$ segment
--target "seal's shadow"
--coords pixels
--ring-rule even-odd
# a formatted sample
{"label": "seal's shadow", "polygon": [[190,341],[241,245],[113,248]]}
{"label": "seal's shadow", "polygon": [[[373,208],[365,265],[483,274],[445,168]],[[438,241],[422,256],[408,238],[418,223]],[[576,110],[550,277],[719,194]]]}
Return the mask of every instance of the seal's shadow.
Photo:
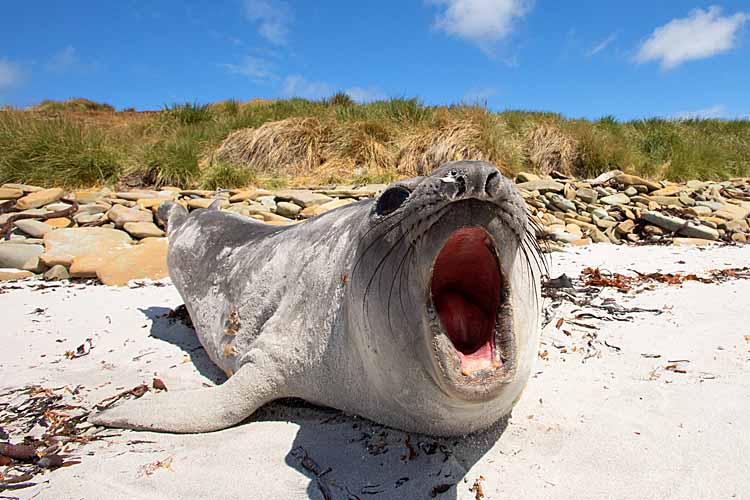
{"label": "seal's shadow", "polygon": [[[468,436],[453,438],[440,438],[399,431],[334,409],[316,406],[298,399],[284,399],[265,405],[239,426],[250,425],[248,431],[252,432],[252,422],[265,421],[288,421],[299,425],[292,447],[285,457],[285,463],[309,477],[307,492],[308,498],[327,500],[376,498],[381,499],[456,499],[460,488],[466,489],[461,496],[474,497],[468,491],[476,477],[466,477],[467,472],[498,440],[507,426],[508,418],[503,419],[486,431]],[[217,384],[223,383],[227,377],[207,356],[192,328],[174,316],[170,308],[153,306],[140,310],[151,322],[150,336],[177,346],[190,356],[198,371]]]}
{"label": "seal's shadow", "polygon": [[173,310],[167,307],[153,306],[139,310],[151,321],[150,336],[177,346],[190,356],[191,360],[200,374],[210,380],[215,384],[220,384],[227,380],[226,375],[211,361],[197,337],[193,328],[189,326],[179,317],[169,317]]}
{"label": "seal's shadow", "polygon": [[263,407],[252,417],[251,421],[284,420],[298,423],[299,429],[292,447],[285,459],[287,464],[305,474],[310,480],[307,490],[308,497],[315,499],[349,500],[369,498],[398,499],[457,499],[459,488],[466,490],[462,496],[475,496],[468,491],[477,477],[466,477],[468,470],[491,449],[507,427],[508,419],[504,418],[490,429],[481,433],[453,438],[440,438],[404,432],[328,408],[317,407],[300,400],[282,400]]}

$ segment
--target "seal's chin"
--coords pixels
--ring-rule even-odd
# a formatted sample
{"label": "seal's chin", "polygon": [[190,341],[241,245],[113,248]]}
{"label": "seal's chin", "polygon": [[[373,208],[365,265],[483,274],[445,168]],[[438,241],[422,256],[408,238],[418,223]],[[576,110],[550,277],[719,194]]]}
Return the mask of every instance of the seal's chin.
{"label": "seal's chin", "polygon": [[504,341],[499,332],[500,312],[503,299],[503,279],[492,239],[484,229],[472,227],[457,229],[445,242],[434,263],[431,284],[432,301],[445,334],[450,341],[460,361],[460,371],[463,376],[490,375],[504,367],[499,344]]}

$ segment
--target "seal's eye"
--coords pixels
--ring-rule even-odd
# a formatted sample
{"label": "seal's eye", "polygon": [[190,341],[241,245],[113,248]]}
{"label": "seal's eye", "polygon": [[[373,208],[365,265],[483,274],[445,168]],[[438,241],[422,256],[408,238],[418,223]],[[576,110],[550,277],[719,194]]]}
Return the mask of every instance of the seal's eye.
{"label": "seal's eye", "polygon": [[379,215],[387,215],[393,212],[400,207],[409,196],[411,191],[401,186],[397,186],[388,189],[384,192],[381,195],[377,202],[376,209],[376,213]]}

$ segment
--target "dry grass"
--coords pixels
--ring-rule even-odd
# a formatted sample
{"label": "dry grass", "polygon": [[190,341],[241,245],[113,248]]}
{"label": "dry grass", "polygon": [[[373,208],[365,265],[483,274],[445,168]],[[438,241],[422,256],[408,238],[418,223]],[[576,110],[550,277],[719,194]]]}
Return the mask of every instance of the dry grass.
{"label": "dry grass", "polygon": [[397,171],[400,175],[409,176],[418,176],[427,174],[433,169],[448,161],[469,159],[480,160],[488,159],[485,153],[481,150],[482,130],[475,122],[466,120],[444,124],[435,128],[419,129],[407,134],[398,140]]}
{"label": "dry grass", "polygon": [[526,158],[532,169],[544,175],[548,175],[553,171],[558,171],[567,175],[571,175],[579,154],[577,141],[564,133],[556,127],[545,123],[530,130],[526,135],[525,148]]}
{"label": "dry grass", "polygon": [[329,128],[316,118],[290,118],[283,120],[267,123],[255,129],[241,129],[230,133],[213,154],[213,160],[239,164],[253,171],[274,175],[289,175],[294,176],[309,172],[323,164],[323,153],[329,132]]}

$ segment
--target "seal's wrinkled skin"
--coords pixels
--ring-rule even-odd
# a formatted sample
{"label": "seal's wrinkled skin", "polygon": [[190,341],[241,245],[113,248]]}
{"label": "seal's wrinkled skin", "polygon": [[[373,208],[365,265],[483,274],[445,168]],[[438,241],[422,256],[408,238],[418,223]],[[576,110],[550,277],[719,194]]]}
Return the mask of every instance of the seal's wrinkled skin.
{"label": "seal's wrinkled skin", "polygon": [[394,183],[377,199],[353,203],[294,226],[271,226],[230,213],[207,209],[187,214],[180,205],[168,204],[160,208],[160,217],[168,222],[169,247],[168,264],[171,278],[184,299],[199,338],[210,358],[231,377],[221,386],[189,392],[171,392],[143,398],[94,416],[93,422],[109,426],[185,433],[213,431],[237,424],[273,398],[296,397],[356,414],[400,429],[438,435],[461,435],[488,427],[509,413],[527,382],[538,350],[541,260],[522,196],[494,166],[479,161],[450,162],[427,176]]}

